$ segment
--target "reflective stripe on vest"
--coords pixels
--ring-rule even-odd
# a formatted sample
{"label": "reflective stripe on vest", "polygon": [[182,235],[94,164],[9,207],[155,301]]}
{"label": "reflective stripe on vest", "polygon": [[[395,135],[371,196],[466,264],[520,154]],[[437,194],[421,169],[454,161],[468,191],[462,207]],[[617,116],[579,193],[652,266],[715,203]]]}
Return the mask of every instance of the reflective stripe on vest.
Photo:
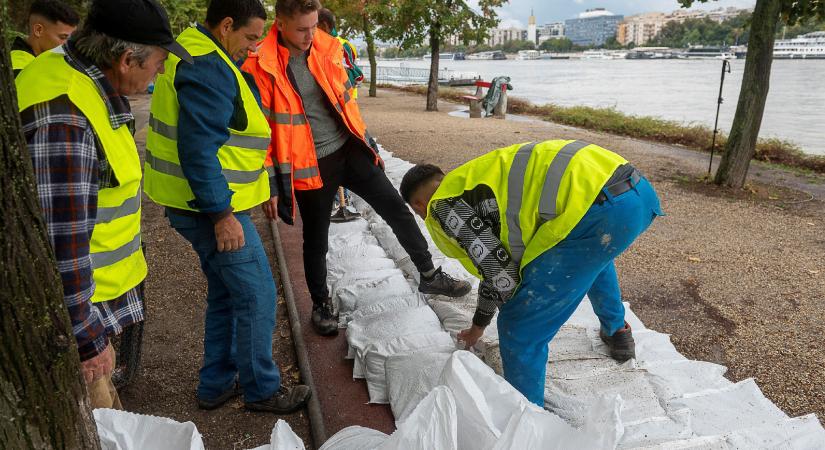
{"label": "reflective stripe on vest", "polygon": [[553,160],[547,172],[540,199],[539,206],[539,214],[544,221],[551,220],[557,216],[557,210],[556,206],[558,194],[562,178],[568,167],[573,157],[578,151],[591,144],[583,141],[574,141],[564,146],[559,152]]}
{"label": "reflective stripe on vest", "polygon": [[[179,178],[186,179],[182,167],[178,164],[156,158],[147,148],[145,158],[147,163],[156,171],[161,173]],[[257,180],[265,169],[263,168],[252,171],[242,171],[222,168],[221,172],[228,183],[236,183],[238,184],[251,183]]]}
{"label": "reflective stripe on vest", "polygon": [[534,142],[525,145],[520,148],[514,157],[508,176],[508,195],[506,215],[509,230],[508,241],[512,259],[517,262],[521,261],[525,249],[519,216],[521,211],[526,169],[531,155],[536,143]]}
{"label": "reflective stripe on vest", "polygon": [[266,107],[262,108],[265,115],[273,122],[280,125],[302,125],[308,123],[305,114],[274,113]]}
{"label": "reflective stripe on vest", "polygon": [[[270,139],[266,138],[250,136],[245,136],[234,133],[230,131],[230,138],[223,144],[226,146],[231,146],[266,151],[269,145]],[[159,120],[150,114],[149,120],[149,124],[156,133],[171,140],[177,141],[178,138],[177,127],[165,123]]]}
{"label": "reflective stripe on vest", "polygon": [[98,207],[97,211],[96,222],[98,224],[111,222],[115,220],[132,214],[136,214],[139,210],[141,205],[141,193],[140,191],[133,197],[126,199],[121,205],[114,207]]}
{"label": "reflective stripe on vest", "polygon": [[98,191],[96,220],[89,242],[89,251],[95,288],[91,301],[98,302],[116,299],[140,284],[147,274],[147,266],[141,247],[140,217],[141,207],[141,165],[136,145],[128,126],[122,125],[116,129],[112,128],[108,110],[95,83],[86,75],[70,66],[65,60],[62,47],[42,54],[16,77],[19,109],[23,110],[31,106],[48,101],[60,96],[66,96],[83,114],[88,120],[117,182],[114,187],[101,187]]}
{"label": "reflective stripe on vest", "polygon": [[[221,166],[221,173],[232,191],[231,206],[237,211],[247,210],[264,202],[269,196],[269,182],[264,165],[271,138],[269,123],[249,85],[235,64],[208,35],[196,28],[188,28],[178,36],[177,40],[195,59],[210,54],[220,58],[236,78],[239,91],[237,101],[242,107],[247,120],[244,129],[225,128],[229,138],[220,146],[213,150]],[[175,81],[180,59],[174,55],[169,55],[165,65],[165,72],[157,77],[153,94],[147,139],[144,192],[156,203],[179,209],[198,211],[199,205],[181,166],[178,144],[188,139],[178,130],[180,109]]]}

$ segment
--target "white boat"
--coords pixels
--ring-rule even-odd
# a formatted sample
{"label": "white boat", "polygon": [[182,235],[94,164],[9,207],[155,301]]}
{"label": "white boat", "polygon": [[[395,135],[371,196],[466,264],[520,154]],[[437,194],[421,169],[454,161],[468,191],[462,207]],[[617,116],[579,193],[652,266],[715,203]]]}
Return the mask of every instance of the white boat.
{"label": "white boat", "polygon": [[825,59],[825,31],[819,31],[799,36],[792,39],[775,40],[773,55],[774,59]]}
{"label": "white boat", "polygon": [[597,49],[595,50],[587,50],[582,53],[582,59],[599,59],[606,60],[621,59],[625,59],[627,55],[627,52],[612,50]]}
{"label": "white boat", "polygon": [[534,60],[539,59],[541,54],[538,50],[522,50],[519,51],[516,59],[521,60]]}
{"label": "white boat", "polygon": [[466,59],[471,60],[502,60],[507,59],[503,52],[497,50],[495,51],[489,51],[470,54],[466,55]]}
{"label": "white boat", "polygon": [[[439,60],[465,60],[465,57],[464,53],[439,53]],[[423,56],[423,60],[428,60],[432,59],[432,55],[428,53]]]}
{"label": "white boat", "polygon": [[681,56],[688,59],[735,59],[735,55],[731,52],[719,47],[693,46],[690,46],[687,50],[682,53]]}

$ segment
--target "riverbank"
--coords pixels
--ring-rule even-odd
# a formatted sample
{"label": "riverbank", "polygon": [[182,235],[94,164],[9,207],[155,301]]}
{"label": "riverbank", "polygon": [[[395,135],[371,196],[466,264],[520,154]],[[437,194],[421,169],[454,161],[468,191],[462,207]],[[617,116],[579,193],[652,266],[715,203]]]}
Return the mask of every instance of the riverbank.
{"label": "riverbank", "polygon": [[[449,170],[494,148],[520,142],[558,138],[581,139],[608,147],[632,161],[655,185],[666,213],[617,262],[624,297],[648,326],[671,335],[678,350],[690,358],[720,363],[729,367],[728,377],[735,381],[754,377],[767,396],[793,417],[811,412],[825,418],[825,348],[818,344],[825,329],[825,311],[820,304],[825,297],[825,270],[821,255],[825,253],[822,231],[825,226],[825,206],[819,199],[783,186],[783,178],[793,179],[794,174],[777,170],[768,178],[777,184],[752,183],[752,190],[735,193],[696,181],[707,168],[707,156],[677,147],[541,121],[468,120],[448,114],[458,106],[446,102],[441,112],[424,112],[424,97],[382,88],[376,98],[360,95],[358,101],[370,132],[389,150],[414,163],[431,162]],[[757,163],[752,172],[767,176],[771,170]]]}
{"label": "riverbank", "polygon": [[[698,151],[709,152],[711,147],[713,135],[712,129],[702,125],[684,125],[677,122],[646,116],[640,116],[623,113],[613,108],[597,108],[585,106],[536,105],[520,97],[508,97],[508,112],[538,117],[548,121],[590,130],[670,144],[682,145]],[[771,163],[821,174],[825,174],[825,156],[805,154],[796,144],[776,138],[760,138],[756,149],[755,160]],[[464,89],[439,87],[439,98],[460,103],[464,102],[462,97],[475,91]],[[426,96],[426,86],[415,85],[407,86],[381,85],[385,89],[394,89]],[[715,154],[723,153],[726,140],[725,133],[720,132],[717,136]]]}

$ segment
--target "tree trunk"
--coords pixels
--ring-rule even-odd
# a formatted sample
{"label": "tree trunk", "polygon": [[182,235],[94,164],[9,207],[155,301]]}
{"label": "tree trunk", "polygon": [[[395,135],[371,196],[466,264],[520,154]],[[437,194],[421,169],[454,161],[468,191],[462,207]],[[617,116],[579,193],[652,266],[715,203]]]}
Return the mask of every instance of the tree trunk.
{"label": "tree trunk", "polygon": [[377,97],[377,66],[375,42],[372,32],[372,27],[368,15],[364,13],[363,18],[363,30],[365,37],[370,65],[370,78],[369,97]]}
{"label": "tree trunk", "polygon": [[431,25],[430,32],[431,64],[428,85],[426,111],[438,111],[437,103],[438,101],[438,90],[439,88],[438,81],[440,46],[440,41],[441,27],[439,22]]}
{"label": "tree trunk", "polygon": [[4,34],[0,33],[0,129],[0,227],[0,309],[0,449],[99,449],[100,445],[79,367],[79,356],[62,295],[63,291],[34,185],[34,177],[29,155],[24,148],[10,62]]}
{"label": "tree trunk", "polygon": [[754,155],[758,136],[768,93],[776,29],[780,16],[781,0],[758,0],[752,16],[751,29],[746,60],[737,108],[725,150],[715,177],[716,184],[739,188],[743,187],[746,180],[750,162]]}

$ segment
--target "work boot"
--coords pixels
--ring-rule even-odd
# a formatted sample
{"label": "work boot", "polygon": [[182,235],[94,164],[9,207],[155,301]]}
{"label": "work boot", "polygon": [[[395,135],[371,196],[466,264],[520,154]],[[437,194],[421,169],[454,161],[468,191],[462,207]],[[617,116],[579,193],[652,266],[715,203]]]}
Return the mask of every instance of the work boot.
{"label": "work boot", "polygon": [[326,336],[333,336],[338,334],[338,315],[334,313],[334,309],[330,298],[320,303],[314,303],[311,318],[312,324],[315,330],[319,335]]}
{"label": "work boot", "polygon": [[429,294],[442,295],[455,298],[463,296],[469,293],[472,287],[469,282],[456,279],[442,271],[440,266],[431,277],[427,277],[422,273],[420,277],[419,291],[424,294]]}
{"label": "work boot", "polygon": [[242,394],[244,392],[236,382],[232,387],[214,399],[204,399],[199,397],[197,400],[199,409],[208,410],[213,410],[221,406],[230,400]]}
{"label": "work boot", "polygon": [[610,356],[615,360],[619,362],[624,362],[635,357],[635,343],[630,325],[625,321],[625,326],[611,336],[607,336],[600,328],[599,334],[600,338],[608,347],[610,351]]}
{"label": "work boot", "polygon": [[295,412],[303,407],[311,397],[312,393],[309,387],[305,385],[297,385],[291,388],[287,388],[283,386],[271,397],[267,399],[255,402],[245,402],[244,406],[248,410],[252,411],[269,412],[277,414],[287,414]]}

